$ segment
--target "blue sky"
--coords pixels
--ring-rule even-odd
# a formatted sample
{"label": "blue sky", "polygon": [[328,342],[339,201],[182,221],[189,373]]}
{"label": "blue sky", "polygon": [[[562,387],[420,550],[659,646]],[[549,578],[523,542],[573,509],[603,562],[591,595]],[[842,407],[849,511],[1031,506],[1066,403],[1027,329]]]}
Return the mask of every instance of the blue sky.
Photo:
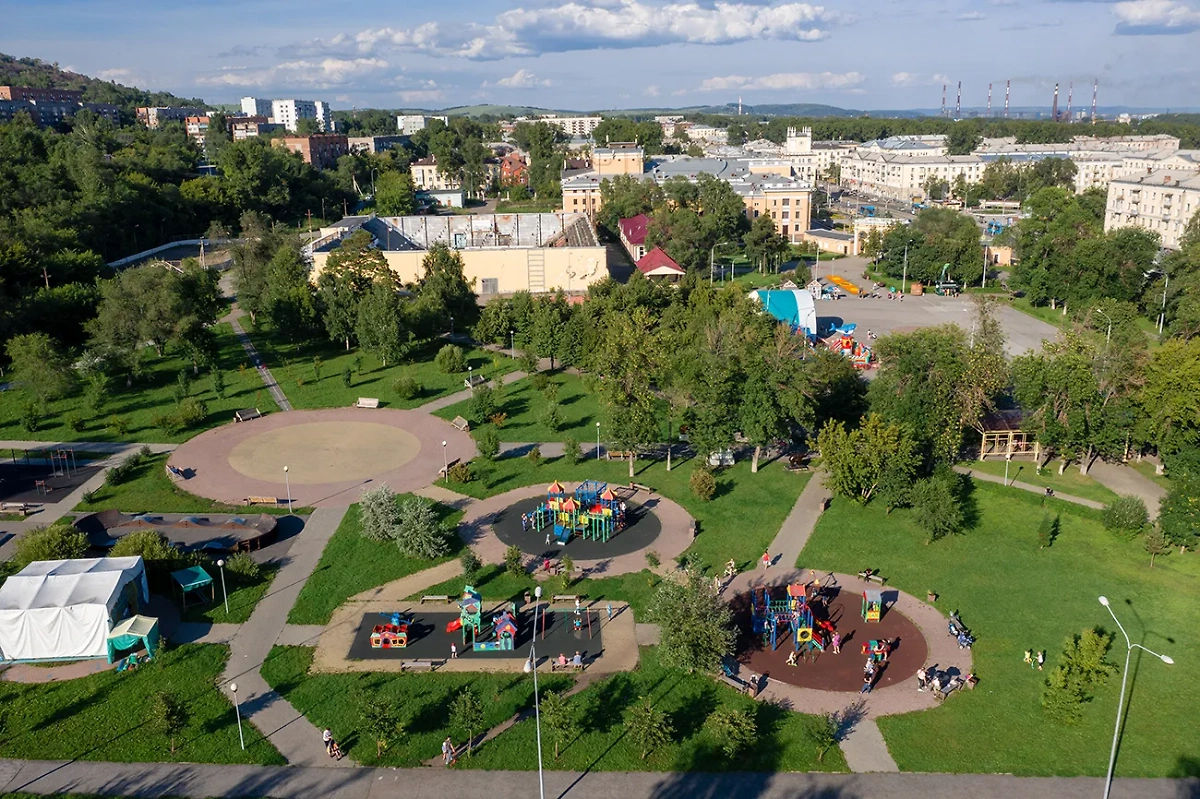
{"label": "blue sky", "polygon": [[817,102],[855,108],[937,107],[946,82],[950,105],[961,80],[964,107],[983,106],[990,81],[996,106],[1002,104],[1005,80],[1011,80],[1013,106],[1049,105],[1054,83],[1062,83],[1061,105],[1073,80],[1076,107],[1090,106],[1092,80],[1100,79],[1100,105],[1181,107],[1197,104],[1194,88],[1200,80],[1200,0],[919,0],[821,4],[775,0],[499,0],[487,3],[452,0],[419,4],[374,0],[344,4],[313,0],[0,0],[6,22],[0,30],[0,51],[19,56],[34,56],[99,77],[218,102],[233,102],[244,95],[325,99],[338,107],[435,107],[486,102],[580,109],[728,103]]}

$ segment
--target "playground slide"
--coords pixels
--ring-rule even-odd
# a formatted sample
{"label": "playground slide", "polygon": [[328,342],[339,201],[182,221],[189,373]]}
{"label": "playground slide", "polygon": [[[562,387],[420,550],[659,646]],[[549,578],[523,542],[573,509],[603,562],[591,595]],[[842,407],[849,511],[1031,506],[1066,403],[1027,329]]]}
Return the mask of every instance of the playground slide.
{"label": "playground slide", "polygon": [[860,293],[859,287],[851,282],[837,275],[831,275],[829,280],[848,293],[854,295],[856,295]]}
{"label": "playground slide", "polygon": [[452,633],[461,629],[462,625],[461,619],[454,619],[446,625],[445,629],[447,633]]}

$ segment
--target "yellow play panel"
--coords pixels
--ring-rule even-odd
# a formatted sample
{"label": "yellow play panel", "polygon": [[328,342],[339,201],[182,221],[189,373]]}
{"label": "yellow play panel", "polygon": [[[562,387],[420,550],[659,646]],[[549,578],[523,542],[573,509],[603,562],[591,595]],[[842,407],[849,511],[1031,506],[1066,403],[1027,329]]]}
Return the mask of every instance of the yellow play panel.
{"label": "yellow play panel", "polygon": [[228,457],[229,463],[237,472],[253,479],[284,483],[284,466],[289,468],[288,477],[291,483],[298,485],[331,483],[366,479],[404,466],[418,455],[422,446],[415,436],[400,428],[382,424],[348,421],[331,421],[300,424],[253,435],[235,446]]}

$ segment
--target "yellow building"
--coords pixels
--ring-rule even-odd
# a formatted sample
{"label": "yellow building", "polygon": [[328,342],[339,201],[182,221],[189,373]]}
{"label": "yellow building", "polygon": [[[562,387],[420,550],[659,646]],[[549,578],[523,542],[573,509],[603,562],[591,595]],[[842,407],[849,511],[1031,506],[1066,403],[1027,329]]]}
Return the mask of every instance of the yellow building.
{"label": "yellow building", "polygon": [[644,149],[636,143],[614,143],[593,148],[592,152],[593,168],[596,174],[603,176],[624,175],[641,175],[645,170],[645,156]]}
{"label": "yellow building", "polygon": [[361,229],[370,233],[389,266],[403,283],[413,283],[424,277],[422,262],[429,248],[441,242],[462,255],[465,276],[480,295],[508,294],[519,291],[548,292],[560,289],[567,292],[585,290],[588,285],[609,276],[605,249],[600,243],[586,214],[561,213],[557,214],[519,214],[381,217],[370,216],[348,217],[333,226],[321,229],[321,236],[304,250],[313,262],[312,280],[316,280],[342,239]]}

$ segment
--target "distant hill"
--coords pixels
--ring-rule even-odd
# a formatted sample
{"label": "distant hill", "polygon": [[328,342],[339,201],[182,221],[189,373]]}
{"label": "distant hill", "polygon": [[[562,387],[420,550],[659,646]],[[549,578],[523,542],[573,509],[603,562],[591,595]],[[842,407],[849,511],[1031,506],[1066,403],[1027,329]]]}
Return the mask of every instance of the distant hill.
{"label": "distant hill", "polygon": [[205,106],[204,101],[198,98],[180,98],[168,92],[152,92],[60,69],[57,64],[47,63],[35,58],[18,58],[0,53],[0,85],[82,90],[84,102],[106,103],[116,105],[132,119],[137,106]]}

